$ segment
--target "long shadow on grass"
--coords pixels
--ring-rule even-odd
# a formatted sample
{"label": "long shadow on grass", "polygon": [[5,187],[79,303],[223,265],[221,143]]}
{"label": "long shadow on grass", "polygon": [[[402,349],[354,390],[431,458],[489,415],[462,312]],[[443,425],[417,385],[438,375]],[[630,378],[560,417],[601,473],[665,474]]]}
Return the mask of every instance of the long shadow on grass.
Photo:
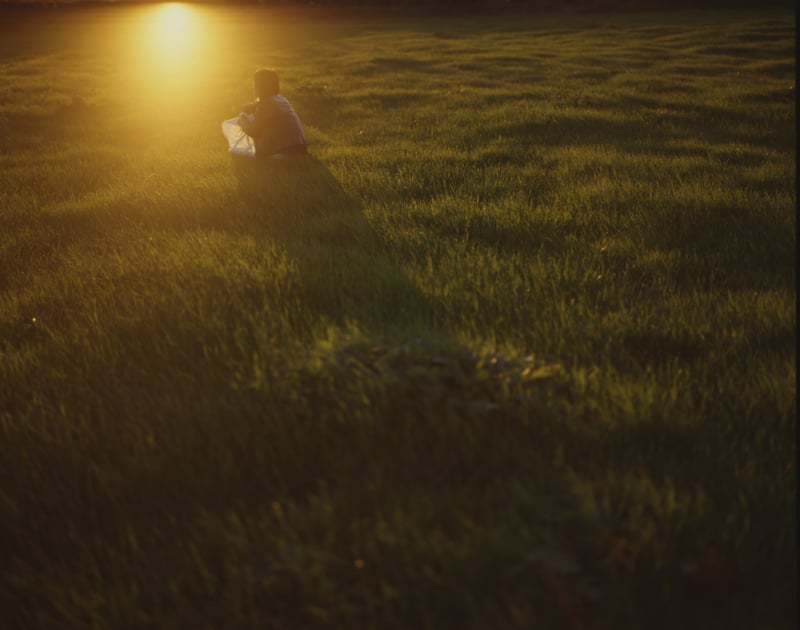
{"label": "long shadow on grass", "polygon": [[[536,611],[557,624],[562,613],[548,601],[547,577],[559,570],[547,559],[551,556],[594,553],[574,539],[553,543],[553,529],[586,518],[570,496],[565,468],[553,461],[552,454],[564,445],[582,442],[580,426],[557,420],[558,411],[550,404],[568,385],[559,367],[543,365],[533,358],[506,357],[461,347],[436,325],[436,306],[415,287],[372,230],[361,206],[317,159],[306,158],[276,163],[233,162],[252,232],[284,249],[297,266],[305,293],[304,307],[338,325],[354,321],[363,332],[362,336],[335,338],[309,351],[308,359],[294,357],[291,369],[265,362],[246,386],[247,403],[259,410],[281,410],[273,419],[267,411],[250,429],[248,452],[271,454],[255,476],[253,466],[220,473],[237,480],[229,485],[238,489],[258,487],[260,497],[277,487],[300,500],[299,518],[314,528],[320,514],[316,505],[301,498],[307,493],[318,493],[350,521],[363,523],[368,530],[385,521],[401,544],[382,551],[384,562],[399,569],[396,587],[405,626],[417,626],[429,607],[445,607],[452,622],[452,610],[467,610],[444,584],[459,584],[464,593],[481,592],[486,601],[500,601],[521,584],[546,594]],[[296,545],[299,554],[320,546],[333,560],[361,545],[361,535],[328,521],[325,536],[313,529],[308,541]],[[444,535],[450,541],[439,548],[446,566],[427,587],[413,576],[429,552],[428,542],[413,542],[424,529],[423,540]],[[347,594],[345,577],[334,577],[332,593],[359,609],[367,597],[385,606],[384,595],[370,586],[361,593]],[[284,579],[306,598],[318,595],[290,568]],[[218,432],[217,450],[229,450],[227,433]],[[458,558],[461,548],[481,551],[466,562]],[[368,553],[363,559],[372,566],[378,558]],[[520,548],[535,558],[520,561]],[[494,515],[500,513],[511,515],[498,521]],[[469,625],[466,612],[459,622]]]}
{"label": "long shadow on grass", "polygon": [[385,250],[380,239],[366,219],[360,202],[347,193],[325,165],[311,156],[274,161],[256,161],[233,158],[232,169],[238,180],[241,199],[257,233],[285,249],[289,257],[298,267],[309,308],[339,324],[354,320],[370,330],[383,331],[389,328],[432,327],[437,307],[421,292]]}
{"label": "long shadow on grass", "polygon": [[[329,339],[298,362],[295,385],[303,400],[283,400],[271,381],[287,376],[269,364],[259,365],[258,373],[268,376],[251,380],[248,387],[259,408],[277,408],[313,419],[314,431],[305,438],[304,451],[316,453],[298,466],[286,461],[285,480],[294,469],[297,482],[315,483],[308,471],[313,468],[320,477],[357,478],[363,475],[384,479],[384,491],[406,488],[496,483],[500,478],[529,478],[560,485],[561,477],[552,473],[548,457],[531,459],[530,452],[553,439],[563,439],[550,432],[552,411],[544,400],[562,385],[559,375],[533,358],[505,357],[464,347],[451,338],[438,315],[439,306],[421,292],[392,257],[370,225],[358,200],[350,196],[322,163],[311,157],[266,163],[235,159],[232,168],[239,182],[241,197],[252,219],[247,224],[268,243],[283,248],[298,270],[304,293],[303,306],[311,315],[342,331],[355,324],[361,334]],[[344,492],[357,501],[362,493],[348,487]],[[496,433],[498,422],[504,425],[504,432]]]}

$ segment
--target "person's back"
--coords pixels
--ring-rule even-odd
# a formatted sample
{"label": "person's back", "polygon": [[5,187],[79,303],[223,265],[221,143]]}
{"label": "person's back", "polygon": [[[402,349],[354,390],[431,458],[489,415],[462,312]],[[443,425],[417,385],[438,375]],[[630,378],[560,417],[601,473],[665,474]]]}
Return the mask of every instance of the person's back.
{"label": "person's back", "polygon": [[261,133],[255,136],[256,155],[271,155],[277,153],[306,152],[307,143],[298,117],[293,108],[286,98],[278,94],[257,103],[255,107],[255,124],[263,120],[263,127]]}
{"label": "person's back", "polygon": [[298,153],[307,153],[307,142],[299,118],[288,100],[278,93],[279,89],[277,75],[271,70],[262,69],[256,72],[254,79],[254,87],[257,100],[255,104],[245,108],[253,117],[241,116],[239,123],[245,133],[254,139],[256,157],[270,156],[275,154]]}

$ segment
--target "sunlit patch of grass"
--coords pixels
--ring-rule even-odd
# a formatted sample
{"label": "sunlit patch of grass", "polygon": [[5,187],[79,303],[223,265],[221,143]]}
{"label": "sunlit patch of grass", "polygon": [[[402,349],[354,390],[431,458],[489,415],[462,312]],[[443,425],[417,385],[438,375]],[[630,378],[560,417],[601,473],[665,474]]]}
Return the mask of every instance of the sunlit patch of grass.
{"label": "sunlit patch of grass", "polygon": [[[134,89],[142,74],[130,66],[130,22],[77,9],[3,29],[0,44],[0,248],[0,497],[1,613],[13,627],[101,625],[260,627],[528,627],[536,621],[547,626],[788,627],[796,621],[794,560],[796,276],[794,37],[790,16],[780,13],[686,13],[369,20],[283,20],[251,8],[212,14],[218,52],[188,91],[179,82],[157,96]],[[312,157],[258,164],[228,156],[218,125],[251,98],[251,73],[259,65],[275,66],[311,140]]]}

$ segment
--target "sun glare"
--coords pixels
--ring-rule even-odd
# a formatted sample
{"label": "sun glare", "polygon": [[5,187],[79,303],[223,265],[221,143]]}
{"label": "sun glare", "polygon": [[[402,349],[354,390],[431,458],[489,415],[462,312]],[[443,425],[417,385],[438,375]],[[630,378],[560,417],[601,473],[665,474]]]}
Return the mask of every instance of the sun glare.
{"label": "sun glare", "polygon": [[162,52],[175,54],[185,52],[191,43],[192,35],[192,19],[191,10],[185,5],[177,3],[170,3],[158,8],[154,17],[153,42]]}
{"label": "sun glare", "polygon": [[186,4],[170,3],[145,8],[135,22],[135,30],[132,34],[130,63],[137,76],[137,94],[161,105],[187,98],[191,89],[202,76],[213,51],[213,46],[208,16],[201,10]]}

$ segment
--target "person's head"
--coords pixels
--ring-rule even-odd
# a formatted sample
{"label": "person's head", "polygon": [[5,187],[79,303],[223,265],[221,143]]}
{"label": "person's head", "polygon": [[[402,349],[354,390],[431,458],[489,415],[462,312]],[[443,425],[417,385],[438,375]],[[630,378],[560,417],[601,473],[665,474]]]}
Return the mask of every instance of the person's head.
{"label": "person's head", "polygon": [[254,77],[254,90],[256,98],[260,100],[269,98],[279,93],[279,82],[277,74],[272,70],[263,68],[256,71]]}

